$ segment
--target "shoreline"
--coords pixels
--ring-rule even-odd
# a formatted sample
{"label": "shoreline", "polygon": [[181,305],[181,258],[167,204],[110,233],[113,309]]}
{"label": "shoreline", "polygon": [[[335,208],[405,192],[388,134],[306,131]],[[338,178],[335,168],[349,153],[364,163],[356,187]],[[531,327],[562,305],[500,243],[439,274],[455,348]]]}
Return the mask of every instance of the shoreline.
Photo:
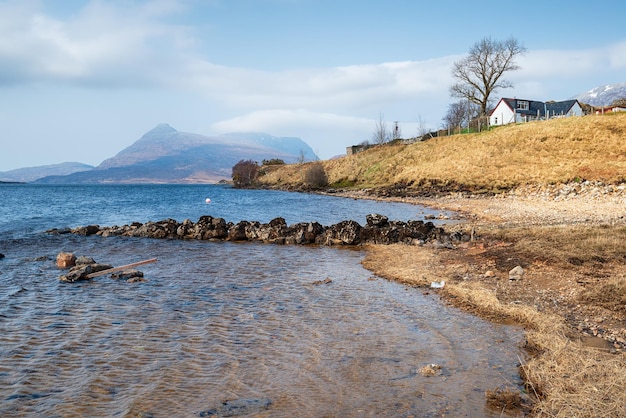
{"label": "shoreline", "polygon": [[[626,228],[626,185],[619,189],[608,186],[606,187],[618,192],[584,193],[577,194],[561,200],[552,192],[538,193],[532,189],[517,190],[504,196],[481,196],[449,195],[436,198],[412,197],[386,197],[374,196],[362,191],[338,192],[333,195],[344,197],[393,201],[418,205],[445,212],[456,212],[459,216],[452,219],[454,223],[442,225],[448,231],[461,230],[474,232],[477,238],[469,244],[460,244],[457,249],[461,252],[460,256],[478,256],[487,252],[486,248],[507,248],[511,243],[488,242],[491,236],[503,230],[523,228],[529,230],[535,228],[550,228],[586,226],[607,228]],[[613,335],[619,336],[615,349],[626,352],[626,315],[621,315],[616,328],[621,325],[621,329],[613,330]],[[535,300],[545,298],[541,291],[549,289],[543,286],[534,296]],[[626,275],[626,265],[616,266],[616,270]],[[496,291],[493,281],[483,281],[491,290]],[[584,322],[602,322],[602,318],[589,318]],[[538,274],[556,274],[559,272],[538,270]],[[598,337],[598,331],[594,329],[592,337]]]}
{"label": "shoreline", "polygon": [[[607,285],[616,282],[624,285],[616,292],[626,292],[626,259],[620,237],[626,233],[626,187],[588,183],[519,188],[503,195],[485,196],[451,194],[440,197],[399,196],[385,197],[372,195],[370,191],[335,192],[337,196],[394,201],[417,204],[434,209],[459,213],[462,219],[443,228],[471,231],[475,239],[447,251],[426,246],[368,245],[363,265],[378,276],[418,287],[428,287],[432,281],[446,280],[446,288],[437,291],[445,302],[484,318],[495,321],[515,321],[526,329],[526,348],[531,358],[519,368],[528,393],[523,396],[530,405],[530,415],[568,416],[568,412],[578,416],[614,416],[626,416],[626,397],[621,390],[626,381],[626,310],[626,297],[612,309],[601,294],[613,293]],[[613,259],[594,247],[597,241],[606,240],[616,248]],[[508,271],[518,265],[523,267],[524,275],[521,280],[509,280]]]}

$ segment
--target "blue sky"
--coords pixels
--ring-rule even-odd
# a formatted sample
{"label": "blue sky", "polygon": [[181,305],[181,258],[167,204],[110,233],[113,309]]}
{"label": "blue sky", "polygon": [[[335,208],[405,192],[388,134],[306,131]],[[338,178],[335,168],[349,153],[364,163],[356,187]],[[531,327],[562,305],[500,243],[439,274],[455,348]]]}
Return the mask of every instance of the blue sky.
{"label": "blue sky", "polygon": [[453,62],[463,57],[474,43],[487,36],[500,40],[515,36],[529,51],[517,61],[523,68],[506,76],[516,87],[498,92],[494,99],[504,96],[541,100],[564,100],[601,85],[626,82],[626,34],[623,30],[626,2],[618,1],[600,3],[584,1],[517,2],[419,1],[315,0],[63,0],[0,0],[0,171],[72,161],[96,165],[125,148],[159,123],[168,123],[179,131],[209,135],[250,130],[280,136],[297,136],[306,141],[323,160],[345,152],[345,147],[371,138],[381,114],[389,125],[398,120],[403,137],[415,136],[420,127],[438,129],[449,104],[450,69]]}

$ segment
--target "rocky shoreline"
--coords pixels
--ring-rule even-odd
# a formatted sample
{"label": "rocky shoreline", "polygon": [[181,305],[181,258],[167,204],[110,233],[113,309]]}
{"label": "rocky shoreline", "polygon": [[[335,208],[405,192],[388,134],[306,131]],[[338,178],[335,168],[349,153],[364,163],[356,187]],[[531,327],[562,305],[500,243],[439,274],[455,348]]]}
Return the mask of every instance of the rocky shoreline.
{"label": "rocky shoreline", "polygon": [[346,220],[330,226],[324,226],[316,222],[300,223],[288,226],[284,218],[276,218],[268,223],[262,223],[255,221],[226,222],[223,218],[215,218],[211,216],[202,216],[196,223],[188,219],[181,222],[171,219],[142,223],[136,222],[129,225],[104,227],[93,225],[62,229],[53,229],[46,232],[53,234],[69,233],[86,236],[97,235],[104,237],[117,236],[164,239],[188,239],[237,242],[244,241],[252,241],[285,245],[338,245],[391,244],[400,243],[412,245],[430,244],[442,248],[451,248],[457,243],[470,241],[470,235],[462,232],[448,232],[430,222],[412,220],[407,222],[390,220],[385,215],[371,214],[366,216],[366,224],[362,226],[354,220]]}

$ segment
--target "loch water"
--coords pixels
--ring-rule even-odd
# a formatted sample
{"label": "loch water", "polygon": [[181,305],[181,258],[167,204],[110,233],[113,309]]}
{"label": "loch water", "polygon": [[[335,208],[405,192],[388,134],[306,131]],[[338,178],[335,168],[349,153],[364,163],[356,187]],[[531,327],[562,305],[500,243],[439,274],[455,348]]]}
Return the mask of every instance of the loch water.
{"label": "loch water", "polygon": [[[209,215],[235,222],[242,220],[268,222],[279,215],[289,223],[316,221],[327,226],[349,218],[363,224],[368,213],[379,213],[398,220],[422,219],[433,212],[414,205],[265,190],[238,190],[219,185],[107,185],[56,186],[30,185],[0,185],[0,295],[0,416],[75,417],[182,417],[205,416],[315,417],[464,417],[501,416],[486,406],[484,391],[521,385],[516,366],[521,356],[522,329],[487,322],[442,304],[435,293],[380,279],[361,266],[362,250],[331,247],[151,239],[47,234],[47,229],[91,225],[110,226],[172,218],[181,221]],[[140,267],[148,281],[134,284],[104,276],[77,283],[60,283],[54,257],[62,251],[93,257],[96,261],[120,266],[156,256],[158,262]],[[442,366],[435,376],[424,376],[418,371],[431,363]]]}

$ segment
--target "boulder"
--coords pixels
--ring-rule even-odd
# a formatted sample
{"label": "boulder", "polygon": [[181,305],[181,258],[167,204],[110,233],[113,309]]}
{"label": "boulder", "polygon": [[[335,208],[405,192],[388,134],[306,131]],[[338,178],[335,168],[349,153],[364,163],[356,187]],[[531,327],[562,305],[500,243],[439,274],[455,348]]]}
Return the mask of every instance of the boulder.
{"label": "boulder", "polygon": [[250,226],[250,222],[246,221],[242,221],[234,225],[229,228],[228,233],[227,240],[232,241],[245,241],[249,238],[247,238],[246,229]]}
{"label": "boulder", "polygon": [[322,244],[329,245],[357,245],[361,243],[361,233],[362,227],[355,221],[351,220],[347,220],[331,226],[327,228],[324,234],[320,235],[317,241],[321,241]]}

